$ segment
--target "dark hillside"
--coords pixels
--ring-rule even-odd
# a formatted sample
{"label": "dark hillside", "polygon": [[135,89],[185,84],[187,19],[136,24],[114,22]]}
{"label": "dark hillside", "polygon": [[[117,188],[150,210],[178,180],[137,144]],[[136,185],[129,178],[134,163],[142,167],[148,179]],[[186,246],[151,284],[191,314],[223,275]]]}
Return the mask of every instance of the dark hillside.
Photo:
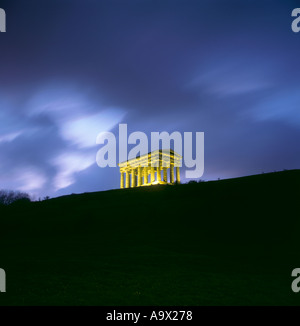
{"label": "dark hillside", "polygon": [[248,305],[279,305],[300,303],[300,295],[291,292],[292,270],[300,265],[299,239],[300,221],[299,213],[300,191],[300,169],[225,180],[169,186],[154,186],[66,196],[39,202],[13,204],[7,207],[0,207],[0,264],[7,272],[7,293],[0,297],[0,305],[82,305]]}

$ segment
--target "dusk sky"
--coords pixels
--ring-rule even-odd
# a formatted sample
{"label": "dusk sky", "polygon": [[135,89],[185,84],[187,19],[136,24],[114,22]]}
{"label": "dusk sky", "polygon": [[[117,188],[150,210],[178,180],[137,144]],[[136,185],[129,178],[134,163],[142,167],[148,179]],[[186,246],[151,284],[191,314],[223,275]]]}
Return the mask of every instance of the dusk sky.
{"label": "dusk sky", "polygon": [[[0,3],[7,15],[7,32],[0,34],[0,189],[24,190],[36,198],[46,196],[55,197],[61,195],[119,188],[119,168],[99,168],[96,163],[96,154],[100,147],[95,140],[100,131],[111,131],[118,135],[118,123],[128,123],[128,132],[141,131],[148,134],[153,131],[205,132],[204,180],[221,179],[286,169],[300,169],[300,79],[298,75],[300,52],[300,34],[292,31],[292,10],[300,6],[299,1],[251,0],[180,0],[42,0],[30,1],[8,0]],[[182,173],[182,182],[189,182]]]}

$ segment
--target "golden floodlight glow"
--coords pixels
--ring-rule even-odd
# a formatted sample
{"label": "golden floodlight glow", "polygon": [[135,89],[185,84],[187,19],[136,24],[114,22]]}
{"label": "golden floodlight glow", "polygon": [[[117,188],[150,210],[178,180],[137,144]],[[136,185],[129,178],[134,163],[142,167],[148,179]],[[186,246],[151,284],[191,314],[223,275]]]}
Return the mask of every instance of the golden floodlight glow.
{"label": "golden floodlight glow", "polygon": [[[123,162],[119,164],[121,177],[120,182],[120,188],[124,188],[144,186],[154,185],[161,184],[175,184],[174,175],[174,167],[176,167],[176,182],[180,184],[180,169],[182,156],[178,154],[172,150],[156,150],[145,155]],[[168,183],[168,168],[170,171],[170,177]],[[162,176],[162,170],[163,172],[163,179]],[[125,180],[123,179],[125,174]],[[149,174],[150,176],[150,182],[149,179]]]}

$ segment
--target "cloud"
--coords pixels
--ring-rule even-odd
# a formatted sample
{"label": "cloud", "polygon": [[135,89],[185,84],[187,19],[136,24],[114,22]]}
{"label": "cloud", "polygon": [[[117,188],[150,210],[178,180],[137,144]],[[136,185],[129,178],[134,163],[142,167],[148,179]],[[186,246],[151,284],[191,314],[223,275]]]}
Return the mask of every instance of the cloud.
{"label": "cloud", "polygon": [[23,133],[22,131],[18,131],[18,132],[9,133],[9,134],[0,135],[0,143],[3,142],[10,142],[14,140],[18,137]]}
{"label": "cloud", "polygon": [[96,141],[97,135],[101,132],[109,131],[116,125],[122,121],[125,115],[124,111],[117,109],[105,109],[99,113],[88,116],[84,116],[77,119],[69,121],[61,125],[61,134],[64,139],[70,141],[75,144],[80,148],[84,148],[94,146],[96,145]]}
{"label": "cloud", "polygon": [[41,172],[31,168],[26,168],[28,169],[20,169],[17,174],[16,179],[19,184],[16,189],[19,190],[29,192],[40,190],[45,184],[47,180],[46,176],[42,173]]}
{"label": "cloud", "polygon": [[273,86],[272,73],[272,66],[266,65],[263,68],[260,62],[255,65],[248,66],[249,59],[248,55],[241,53],[238,60],[234,62],[228,58],[225,62],[217,63],[211,59],[207,63],[205,68],[201,68],[193,79],[187,83],[185,87],[206,95],[211,97],[220,96],[218,97],[233,96],[246,96],[253,93],[257,94],[270,88]]}
{"label": "cloud", "polygon": [[88,168],[95,163],[95,156],[91,154],[81,154],[77,152],[68,152],[70,153],[65,153],[53,159],[52,164],[58,167],[58,172],[54,179],[53,183],[56,191],[60,189],[65,188],[69,186],[75,182],[74,174],[78,172],[82,171]]}
{"label": "cloud", "polygon": [[1,113],[3,130],[0,134],[0,149],[1,153],[0,174],[0,188],[11,188],[42,195],[53,194],[57,191],[67,187],[76,182],[76,173],[85,170],[95,163],[96,155],[96,137],[100,131],[108,131],[124,118],[125,110],[113,108],[105,108],[91,96],[85,96],[84,92],[78,96],[76,90],[69,84],[49,87],[49,84],[39,88],[22,103],[22,107],[18,108],[16,103],[8,96],[4,94],[1,101],[7,103]]}
{"label": "cloud", "polygon": [[270,120],[279,121],[283,121],[287,122],[292,125],[300,127],[300,112],[299,108],[300,102],[300,98],[299,89],[281,90],[276,93],[266,97],[254,108],[249,112],[253,117],[259,121],[266,121]]}
{"label": "cloud", "polygon": [[299,136],[298,91],[300,86],[295,69],[298,63],[299,44],[297,36],[290,30],[292,1],[272,1],[272,6],[267,2],[230,0],[226,1],[180,1],[168,0],[160,2],[146,1],[71,1],[46,0],[42,1],[32,0],[22,4],[3,0],[11,19],[9,30],[1,41],[0,110],[0,186],[15,189],[26,188],[41,195],[53,195],[100,189],[116,188],[119,184],[117,169],[104,170],[94,166],[97,147],[95,141],[97,134],[103,130],[116,132],[118,123],[128,123],[128,132],[142,131],[148,134],[152,131],[205,131],[205,173],[203,178],[232,176],[298,166],[300,154],[296,140]]}

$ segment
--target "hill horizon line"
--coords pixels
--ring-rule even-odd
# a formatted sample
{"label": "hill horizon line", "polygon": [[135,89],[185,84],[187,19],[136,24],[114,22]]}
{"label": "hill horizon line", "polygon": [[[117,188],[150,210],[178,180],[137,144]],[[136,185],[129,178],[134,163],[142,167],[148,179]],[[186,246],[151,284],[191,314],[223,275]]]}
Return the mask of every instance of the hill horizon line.
{"label": "hill horizon line", "polygon": [[182,185],[187,185],[193,183],[207,183],[222,182],[252,178],[263,176],[267,176],[277,174],[281,174],[295,172],[300,172],[300,168],[298,169],[286,169],[278,171],[263,172],[249,175],[245,175],[236,177],[219,179],[205,180],[201,179],[197,180],[198,179],[192,179],[186,182],[181,182],[178,184],[173,184],[159,185],[159,184],[140,187],[119,188],[115,188],[104,190],[76,193],[72,193],[55,197],[49,197],[48,199],[38,200],[34,200],[31,202],[39,202],[43,201],[48,200],[63,198],[71,196],[77,196],[91,194],[97,194],[110,192],[114,191],[118,192],[123,191],[130,191],[143,188],[151,189],[153,188],[157,188],[172,187]]}

